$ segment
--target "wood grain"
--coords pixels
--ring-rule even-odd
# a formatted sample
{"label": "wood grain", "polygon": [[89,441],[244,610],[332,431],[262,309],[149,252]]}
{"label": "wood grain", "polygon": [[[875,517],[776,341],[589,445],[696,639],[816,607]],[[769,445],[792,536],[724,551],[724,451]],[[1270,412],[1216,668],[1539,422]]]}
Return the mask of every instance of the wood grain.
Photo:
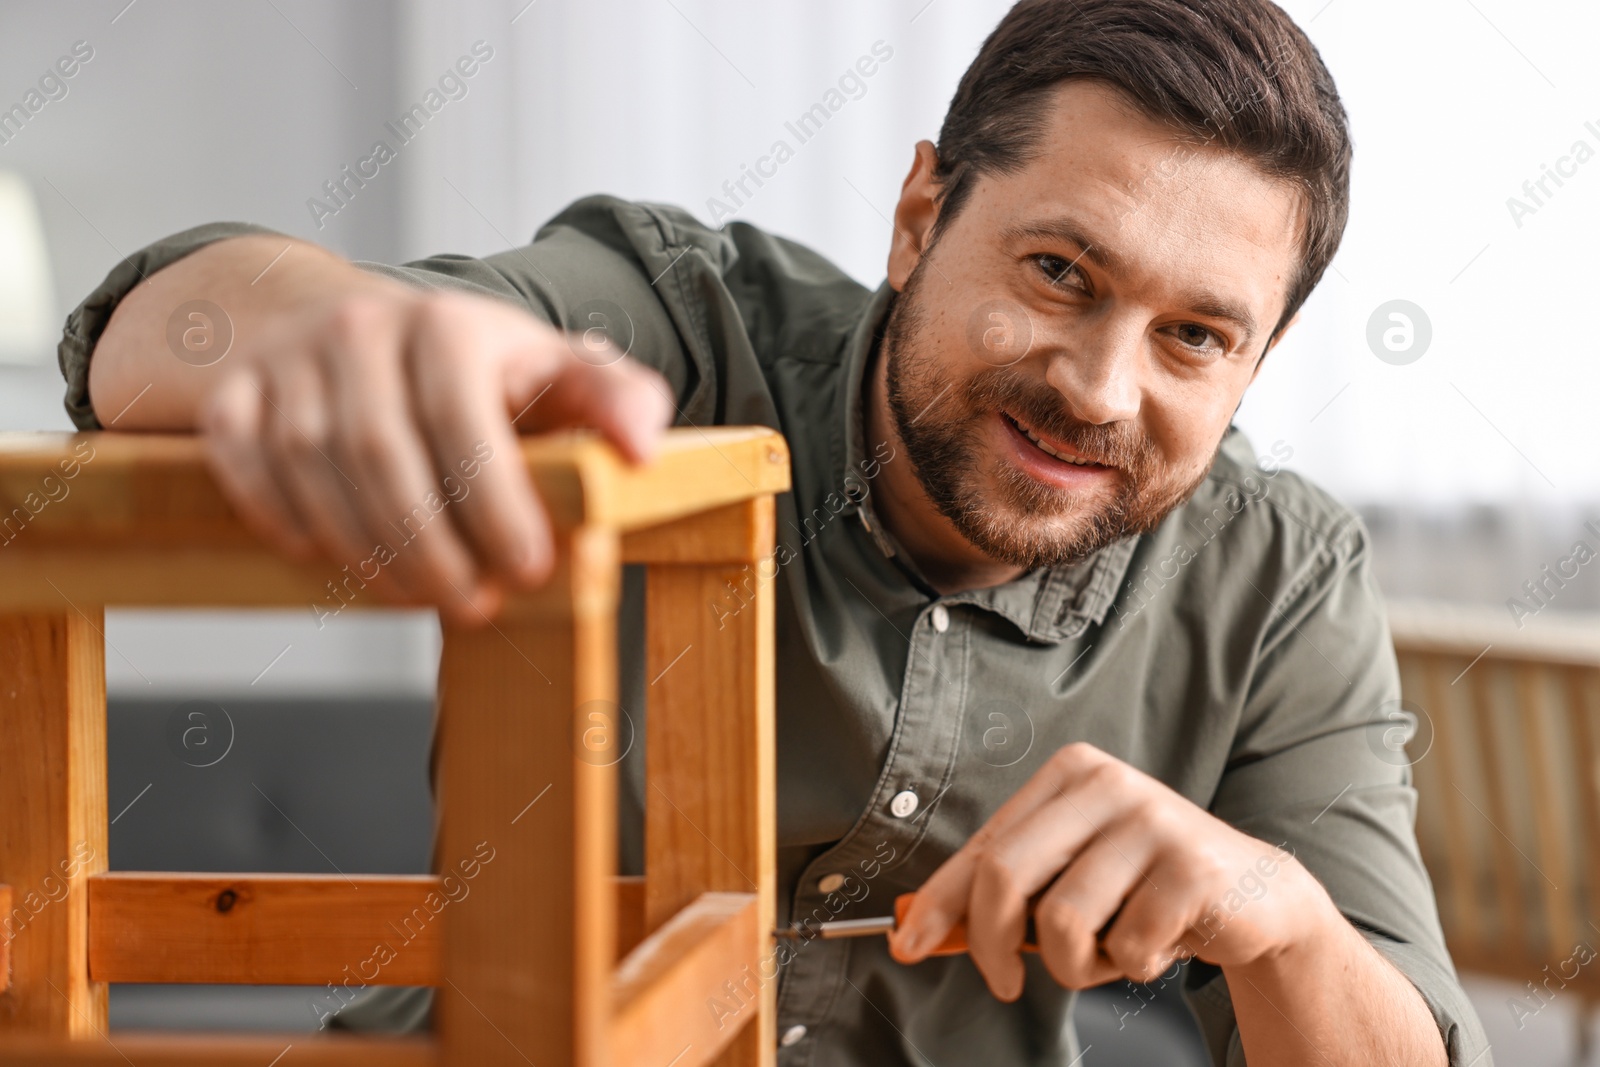
{"label": "wood grain", "polygon": [[[222,495],[206,465],[201,440],[193,435],[102,433],[0,433],[0,543],[25,550],[36,544],[170,548],[177,545],[203,545],[214,548],[259,546]],[[522,458],[554,524],[566,530],[585,524],[625,531],[647,527],[750,497],[789,489],[789,452],[782,434],[762,426],[675,427],[662,433],[655,457],[644,465],[633,465],[596,430],[571,430],[521,438]]]}
{"label": "wood grain", "polygon": [[277,1035],[256,1036],[117,1033],[110,1037],[75,1041],[21,1037],[0,1041],[0,1067],[268,1067],[273,1064],[283,1067],[433,1067],[438,1061],[435,1043],[429,1038]]}
{"label": "wood grain", "polygon": [[439,875],[339,876],[275,874],[163,874],[140,872],[111,872],[89,879],[89,965],[92,979],[105,982],[349,985],[430,985],[438,983],[440,917],[459,900],[468,900],[478,878],[493,870],[479,865],[473,880],[454,874],[454,894],[445,895]]}
{"label": "wood grain", "polygon": [[753,563],[765,559],[770,568],[775,535],[773,514],[767,510],[750,508],[740,502],[717,507],[702,513],[629,532],[623,538],[623,561],[629,563]]}
{"label": "wood grain", "polygon": [[760,963],[760,946],[766,940],[758,922],[759,900],[754,893],[705,893],[677,913],[634,950],[618,968],[612,983],[614,1019],[611,1032],[611,1059],[615,1064],[650,1064],[694,1067],[711,1062],[736,1037],[753,1012],[746,990]]}
{"label": "wood grain", "polygon": [[[9,987],[10,976],[10,936],[5,936],[3,927],[0,927],[0,995]],[[4,923],[4,918],[11,913],[13,897],[10,885],[0,884],[0,923]]]}
{"label": "wood grain", "polygon": [[462,905],[446,913],[442,984],[434,1009],[446,1067],[511,1062],[508,1050],[535,1064],[600,1064],[603,1060],[609,974],[615,958],[614,908],[609,881],[615,865],[615,762],[580,748],[591,710],[616,707],[615,618],[618,545],[613,531],[579,528],[562,548],[573,557],[570,617],[473,629],[446,627],[440,674],[440,855],[445,864],[487,846],[495,857]]}
{"label": "wood grain", "polygon": [[107,836],[103,616],[97,608],[80,612],[68,609],[53,614],[0,615],[0,794],[0,880],[13,887],[13,904],[0,921],[0,937],[10,938],[11,985],[0,997],[0,1035],[28,1032],[86,1037],[106,1028],[106,986],[90,981],[87,964],[87,879],[107,866]]}
{"label": "wood grain", "polygon": [[[455,889],[445,887],[439,875],[316,875],[239,873],[107,872],[89,877],[89,970],[93,982],[113,982],[322,985],[329,982],[435,986],[440,984],[441,923],[430,920],[470,893],[473,881],[485,868],[478,864],[471,880],[457,870]],[[617,955],[619,961],[644,938],[644,879],[620,876],[612,880],[618,924]],[[373,951],[380,943],[390,947],[394,958]],[[0,906],[4,906],[6,886],[0,886]],[[0,962],[8,944],[0,938]],[[0,991],[6,974],[0,966]]]}
{"label": "wood grain", "polygon": [[[655,564],[647,568],[646,607],[647,708],[646,925],[654,931],[705,891],[755,892],[764,953],[770,951],[775,914],[774,651],[775,590],[773,580],[747,581],[748,567],[729,564]],[[760,983],[761,1011],[718,1062],[747,1065],[774,1063],[776,980]],[[767,496],[744,505],[754,511],[771,511],[774,502]],[[732,609],[727,599],[730,582],[743,590]]]}

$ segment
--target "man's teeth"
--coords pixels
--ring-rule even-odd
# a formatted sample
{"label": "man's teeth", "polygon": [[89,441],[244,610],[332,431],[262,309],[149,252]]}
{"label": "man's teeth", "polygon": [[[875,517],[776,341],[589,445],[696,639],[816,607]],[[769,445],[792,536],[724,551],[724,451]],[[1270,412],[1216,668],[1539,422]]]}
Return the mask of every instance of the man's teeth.
{"label": "man's teeth", "polygon": [[1066,455],[1054,449],[1043,441],[1025,426],[1013,419],[1014,423],[1028,439],[1043,451],[1060,460],[1077,465],[1094,465],[1090,461]]}

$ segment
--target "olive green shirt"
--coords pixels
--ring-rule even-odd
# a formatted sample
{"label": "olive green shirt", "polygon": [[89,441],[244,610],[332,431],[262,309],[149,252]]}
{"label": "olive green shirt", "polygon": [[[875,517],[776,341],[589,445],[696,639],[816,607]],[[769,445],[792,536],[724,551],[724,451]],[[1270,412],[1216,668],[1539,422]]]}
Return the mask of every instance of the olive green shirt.
{"label": "olive green shirt", "polygon": [[[1085,740],[1151,775],[1237,829],[1292,852],[1323,884],[1344,915],[1422,992],[1457,1067],[1490,1065],[1485,1036],[1444,948],[1431,886],[1418,855],[1410,767],[1384,742],[1399,695],[1398,673],[1364,530],[1356,515],[1280,464],[1293,450],[1279,442],[1259,460],[1236,427],[1224,436],[1208,479],[1151,534],[1121,540],[1078,565],[1038,568],[999,586],[940,596],[877,517],[871,493],[884,464],[908,462],[886,445],[869,455],[863,433],[863,384],[893,290],[864,288],[814,251],[739,221],[714,231],[677,207],[595,196],[575,202],[542,227],[530,244],[485,258],[438,256],[402,266],[360,265],[423,287],[456,287],[499,296],[567,329],[604,329],[615,344],[662,372],[677,390],[677,425],[762,424],[783,432],[793,452],[792,490],[778,496],[777,728],[780,921],[882,915],[898,893],[915,889],[1057,750]],[[780,1065],[1071,1064],[1080,1053],[1072,1022],[1074,998],[1029,954],[1024,995],[1009,1005],[992,998],[969,956],[896,964],[883,938],[802,942],[778,970]],[[86,393],[89,356],[116,303],[139,279],[210,241],[262,228],[223,222],[172,235],[130,256],[70,315],[60,350],[68,410],[81,428],[99,427]],[[1196,960],[1163,979],[1180,983],[1216,1064],[1245,1064],[1223,972]],[[622,704],[638,725],[643,709],[642,570],[628,567],[618,622]],[[423,1022],[428,992],[384,990],[338,1017],[341,1027]],[[639,870],[642,769],[636,746],[622,768],[621,868]],[[1272,890],[1269,877],[1241,882],[1239,902]],[[733,988],[707,1001],[712,1014],[737,1011]],[[739,610],[733,589],[714,612]]]}

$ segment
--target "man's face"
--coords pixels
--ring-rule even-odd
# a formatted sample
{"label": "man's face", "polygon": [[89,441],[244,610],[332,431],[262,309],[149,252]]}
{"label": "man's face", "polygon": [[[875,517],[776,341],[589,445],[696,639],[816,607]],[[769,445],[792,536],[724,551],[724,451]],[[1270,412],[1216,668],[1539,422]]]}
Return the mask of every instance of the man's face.
{"label": "man's face", "polygon": [[[889,279],[899,292],[885,328],[888,405],[919,482],[933,504],[984,556],[1023,568],[1073,562],[1128,534],[1150,530],[1200,484],[1277,322],[1299,254],[1296,192],[1235,155],[1181,141],[1099,82],[1073,81],[1059,86],[1034,158],[1013,174],[985,175],[931,250],[924,247],[933,211],[907,202],[931,192],[931,146],[923,147],[902,196]],[[1028,433],[1069,459],[1050,456]]]}

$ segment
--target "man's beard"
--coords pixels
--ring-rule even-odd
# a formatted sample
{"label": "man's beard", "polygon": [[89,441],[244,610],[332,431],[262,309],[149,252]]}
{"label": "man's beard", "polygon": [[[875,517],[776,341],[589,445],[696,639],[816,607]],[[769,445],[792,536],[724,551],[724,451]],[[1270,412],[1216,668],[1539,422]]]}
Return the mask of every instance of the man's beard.
{"label": "man's beard", "polygon": [[[1187,500],[1208,475],[1215,453],[1196,477],[1185,478],[1164,467],[1149,440],[1131,423],[1091,424],[1068,415],[1060,392],[1013,367],[986,366],[956,387],[948,385],[952,374],[966,370],[921,354],[928,349],[921,335],[928,319],[918,291],[927,260],[924,256],[889,309],[880,355],[887,360],[887,398],[894,424],[925,494],[961,535],[991,559],[1027,569],[1072,564],[1125,537],[1153,530],[1172,510]],[[1091,460],[1116,469],[1116,485],[1109,500],[1102,494],[1052,488],[1005,459],[995,458],[986,474],[977,445],[993,431],[982,426],[999,408],[1043,435],[1065,442]]]}

